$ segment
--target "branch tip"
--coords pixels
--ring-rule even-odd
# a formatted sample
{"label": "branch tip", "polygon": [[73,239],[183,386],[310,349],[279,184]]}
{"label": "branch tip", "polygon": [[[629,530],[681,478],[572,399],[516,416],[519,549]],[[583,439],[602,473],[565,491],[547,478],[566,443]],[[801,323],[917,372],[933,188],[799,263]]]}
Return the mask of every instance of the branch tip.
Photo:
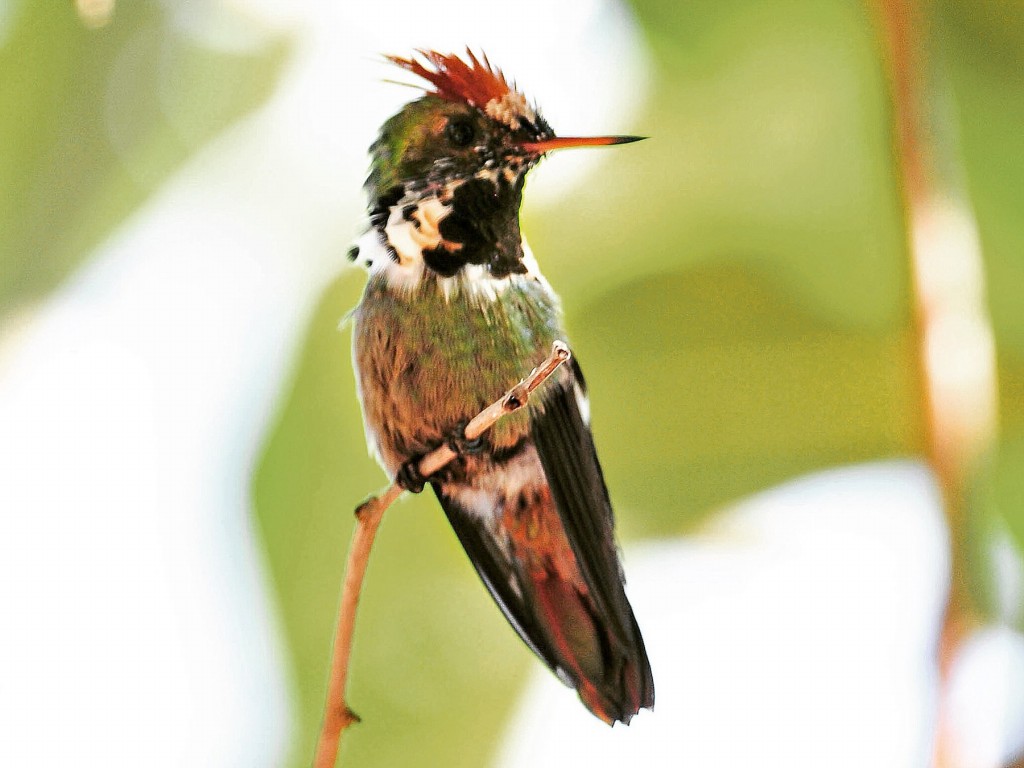
{"label": "branch tip", "polygon": [[367,515],[371,513],[374,505],[378,503],[378,497],[375,496],[371,496],[358,505],[354,511],[354,514],[357,520],[362,520]]}

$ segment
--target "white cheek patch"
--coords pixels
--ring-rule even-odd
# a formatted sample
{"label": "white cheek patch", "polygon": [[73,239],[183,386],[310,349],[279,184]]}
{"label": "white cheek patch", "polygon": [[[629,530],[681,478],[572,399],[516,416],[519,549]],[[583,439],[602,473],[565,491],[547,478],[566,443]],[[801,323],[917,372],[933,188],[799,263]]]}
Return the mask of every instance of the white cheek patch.
{"label": "white cheek patch", "polygon": [[353,259],[354,263],[372,273],[379,271],[385,266],[384,262],[390,261],[392,257],[381,241],[379,233],[375,229],[370,229],[357,240],[353,250],[358,255]]}
{"label": "white cheek patch", "polygon": [[425,268],[423,250],[437,248],[443,240],[439,230],[440,221],[452,210],[434,196],[415,202],[416,208],[408,219],[403,215],[408,203],[399,203],[392,207],[382,235],[387,238],[387,245],[381,241],[381,232],[372,228],[357,241],[358,255],[356,262],[374,275],[382,274],[390,287],[409,292],[419,285],[424,275]]}
{"label": "white cheek patch", "polygon": [[420,283],[424,270],[424,264],[421,256],[417,259],[403,259],[396,249],[390,248],[382,242],[382,235],[377,229],[371,229],[357,241],[358,255],[355,261],[372,275],[384,275],[389,285],[405,290],[411,290]]}
{"label": "white cheek patch", "polygon": [[451,211],[450,207],[443,204],[435,196],[418,201],[410,220],[406,219],[404,213],[405,206],[400,203],[392,207],[385,231],[389,242],[398,254],[400,266],[407,266],[416,261],[423,261],[423,250],[437,248],[443,240],[439,230],[440,221]]}

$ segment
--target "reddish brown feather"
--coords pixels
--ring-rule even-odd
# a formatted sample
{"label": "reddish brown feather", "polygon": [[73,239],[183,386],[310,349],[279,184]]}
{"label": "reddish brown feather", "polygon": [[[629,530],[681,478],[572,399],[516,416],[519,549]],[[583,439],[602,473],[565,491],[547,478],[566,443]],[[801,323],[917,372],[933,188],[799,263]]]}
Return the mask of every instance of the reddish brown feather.
{"label": "reddish brown feather", "polygon": [[426,64],[415,58],[386,56],[389,61],[427,81],[434,87],[433,93],[447,100],[461,101],[482,110],[492,99],[501,99],[512,90],[500,69],[494,68],[484,54],[482,63],[468,47],[466,52],[469,62],[465,61],[456,54],[444,54],[431,50],[421,49],[417,52],[426,60]]}
{"label": "reddish brown feather", "polygon": [[[588,590],[552,499],[549,487],[545,485],[534,488],[533,493],[521,492],[526,505],[525,509],[514,503],[506,503],[503,520],[515,558],[524,566],[523,576],[530,580],[530,590],[536,600],[541,628],[559,658],[559,662],[573,675],[581,701],[599,718],[610,725],[618,718],[612,714],[614,706],[594,683],[604,675],[600,635],[605,630],[594,623],[588,603]],[[631,696],[636,697],[635,691],[629,691]]]}
{"label": "reddish brown feather", "polygon": [[575,678],[578,695],[592,713],[607,724],[612,725],[616,718],[611,714],[609,703],[592,681],[601,675],[603,670],[594,668],[594,663],[600,663],[600,648],[597,635],[600,630],[595,626],[583,602],[582,594],[572,585],[551,574],[534,581],[533,588],[540,610],[540,615],[544,617],[544,630]]}

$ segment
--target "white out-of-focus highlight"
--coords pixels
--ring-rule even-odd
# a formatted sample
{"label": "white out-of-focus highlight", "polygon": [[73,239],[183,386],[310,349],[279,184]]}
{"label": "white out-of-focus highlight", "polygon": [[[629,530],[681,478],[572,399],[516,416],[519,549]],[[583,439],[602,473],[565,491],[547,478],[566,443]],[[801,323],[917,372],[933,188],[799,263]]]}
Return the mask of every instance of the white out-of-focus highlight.
{"label": "white out-of-focus highlight", "polygon": [[967,640],[958,651],[952,667],[945,702],[948,731],[945,735],[952,765],[958,768],[999,768],[1024,752],[1024,636],[1006,627],[991,627],[978,632]]}

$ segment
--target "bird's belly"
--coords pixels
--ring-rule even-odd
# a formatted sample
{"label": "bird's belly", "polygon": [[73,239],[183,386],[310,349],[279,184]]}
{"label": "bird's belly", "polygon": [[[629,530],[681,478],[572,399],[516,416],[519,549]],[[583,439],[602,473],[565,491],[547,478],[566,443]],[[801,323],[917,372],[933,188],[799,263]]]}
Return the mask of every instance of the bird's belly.
{"label": "bird's belly", "polygon": [[[441,292],[405,299],[371,283],[355,313],[354,356],[368,439],[387,471],[393,475],[404,462],[435,447],[520,380],[547,355],[555,338],[561,336],[555,301],[540,285],[509,288],[499,301],[485,303],[466,294],[447,296]],[[525,412],[501,420],[488,437],[492,448],[499,449],[517,444],[529,427]]]}

